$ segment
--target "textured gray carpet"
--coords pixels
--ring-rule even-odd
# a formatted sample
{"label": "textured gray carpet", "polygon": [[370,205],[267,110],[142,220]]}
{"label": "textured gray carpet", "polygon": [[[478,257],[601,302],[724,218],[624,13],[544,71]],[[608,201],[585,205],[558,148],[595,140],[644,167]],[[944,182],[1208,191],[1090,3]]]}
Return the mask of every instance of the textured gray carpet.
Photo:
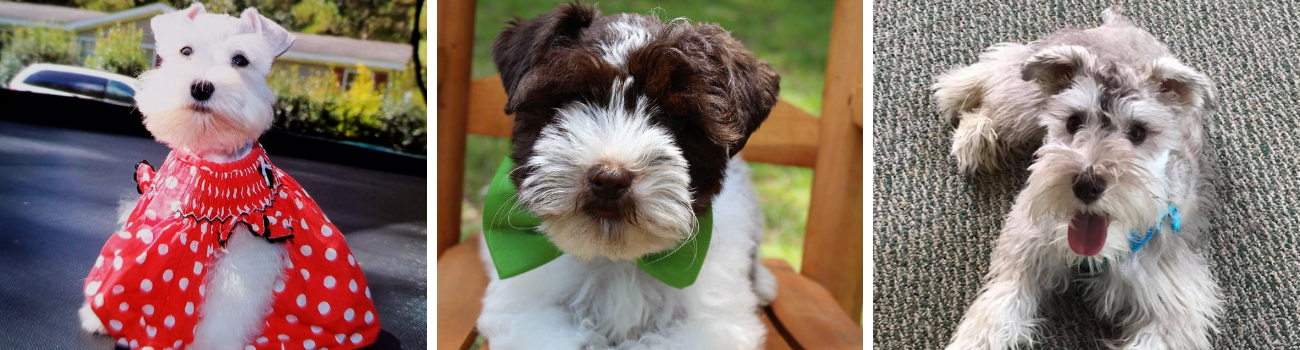
{"label": "textured gray carpet", "polygon": [[[958,175],[948,153],[950,130],[937,114],[927,90],[937,72],[974,62],[978,53],[987,46],[1004,41],[1028,42],[1065,26],[1091,27],[1100,23],[1099,13],[1110,3],[1079,1],[1034,2],[1030,4],[885,1],[875,3],[874,46],[875,62],[874,309],[875,345],[877,349],[942,349],[981,284],[994,238],[1027,174],[1023,170],[967,179]],[[1296,3],[1267,1],[1152,1],[1127,5],[1126,15],[1168,44],[1183,61],[1209,75],[1218,85],[1222,106],[1208,127],[1221,172],[1215,181],[1220,199],[1211,235],[1213,270],[1225,293],[1226,307],[1221,319],[1221,330],[1213,339],[1216,349],[1300,349],[1300,166],[1300,142],[1294,141],[1300,117],[1300,71],[1296,70],[1300,35],[1300,12]],[[1092,316],[1076,295],[1066,295],[1045,306],[1047,321],[1036,349],[1098,349],[1118,332]]]}

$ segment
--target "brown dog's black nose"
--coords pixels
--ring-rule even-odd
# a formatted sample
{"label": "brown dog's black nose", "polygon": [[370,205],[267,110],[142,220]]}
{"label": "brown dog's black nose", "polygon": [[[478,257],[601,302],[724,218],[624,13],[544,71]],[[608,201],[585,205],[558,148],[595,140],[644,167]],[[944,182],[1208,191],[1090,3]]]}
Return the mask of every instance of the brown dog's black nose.
{"label": "brown dog's black nose", "polygon": [[191,95],[195,100],[202,101],[209,99],[215,90],[215,86],[211,82],[205,81],[201,81],[194,83],[191,87]]}
{"label": "brown dog's black nose", "polygon": [[632,183],[632,174],[625,169],[619,167],[598,165],[591,168],[587,173],[588,186],[593,196],[606,200],[615,200],[620,198],[626,194]]}
{"label": "brown dog's black nose", "polygon": [[1101,197],[1106,188],[1106,183],[1104,179],[1091,174],[1086,173],[1080,175],[1076,178],[1072,189],[1075,196],[1085,204],[1091,204]]}

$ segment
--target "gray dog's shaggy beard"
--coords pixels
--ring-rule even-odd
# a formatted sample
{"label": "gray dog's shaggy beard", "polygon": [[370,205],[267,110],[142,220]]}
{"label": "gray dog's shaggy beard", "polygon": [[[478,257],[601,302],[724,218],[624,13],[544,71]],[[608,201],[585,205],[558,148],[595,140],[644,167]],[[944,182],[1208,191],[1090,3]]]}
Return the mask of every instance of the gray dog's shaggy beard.
{"label": "gray dog's shaggy beard", "polygon": [[[987,282],[958,327],[947,350],[994,350],[1019,348],[1033,341],[1040,300],[1050,291],[1062,291],[1078,276],[1098,314],[1122,327],[1122,335],[1109,345],[1123,349],[1210,349],[1209,337],[1221,308],[1220,294],[1199,244],[1208,221],[1208,165],[1202,161],[1205,117],[1216,108],[1214,85],[1209,79],[1175,59],[1164,44],[1120,15],[1118,7],[1103,12],[1104,25],[1086,30],[1066,29],[1031,44],[1000,44],[990,47],[975,64],[947,72],[938,78],[934,93],[942,114],[956,126],[951,149],[960,171],[967,173],[999,169],[1010,150],[1038,145],[1027,186],[1017,198],[993,252]],[[1181,228],[1164,221],[1163,213],[1171,206],[1181,214]],[[1144,246],[1130,240],[1130,233],[1157,230]],[[1081,276],[1071,275],[1081,263],[1098,273]]]}

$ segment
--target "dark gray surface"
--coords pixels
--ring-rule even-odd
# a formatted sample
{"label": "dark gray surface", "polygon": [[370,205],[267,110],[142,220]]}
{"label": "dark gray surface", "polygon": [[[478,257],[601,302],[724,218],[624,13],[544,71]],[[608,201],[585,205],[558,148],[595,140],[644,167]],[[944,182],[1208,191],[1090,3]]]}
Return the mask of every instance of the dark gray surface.
{"label": "dark gray surface", "polygon": [[[1100,24],[1099,14],[1111,1],[1057,1],[884,1],[875,3],[874,190],[874,342],[876,349],[942,349],[979,289],[994,239],[1028,173],[1018,170],[966,179],[959,175],[948,152],[951,130],[936,112],[928,88],[937,72],[974,62],[984,48],[1003,41],[1029,42],[1066,26],[1090,27]],[[1300,117],[1298,57],[1300,14],[1295,1],[1129,1],[1124,12],[1138,24],[1165,42],[1180,59],[1209,76],[1218,84],[1222,109],[1212,117],[1207,131],[1221,170],[1215,181],[1220,202],[1209,234],[1214,276],[1220,281],[1226,301],[1219,334],[1212,337],[1216,349],[1300,349],[1300,212],[1300,142],[1295,141]],[[1071,295],[1046,306],[1047,318],[1035,349],[1096,349],[1116,334]]]}
{"label": "dark gray surface", "polygon": [[[101,247],[113,231],[118,200],[137,197],[133,175],[133,164],[143,159],[160,166],[169,149],[150,139],[0,122],[0,307],[0,349],[111,349],[110,339],[80,332],[77,311],[82,302],[83,282]],[[426,349],[427,179],[278,156],[269,148],[273,163],[295,178],[313,197],[345,236],[367,277],[383,329],[396,338],[404,349]]]}

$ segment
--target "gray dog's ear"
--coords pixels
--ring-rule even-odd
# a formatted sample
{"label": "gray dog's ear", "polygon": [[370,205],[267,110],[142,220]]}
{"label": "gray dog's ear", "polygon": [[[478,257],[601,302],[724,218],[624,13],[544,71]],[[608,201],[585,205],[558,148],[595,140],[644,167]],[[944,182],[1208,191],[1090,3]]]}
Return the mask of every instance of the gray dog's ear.
{"label": "gray dog's ear", "polygon": [[1096,57],[1086,49],[1080,46],[1070,45],[1062,45],[1047,48],[1040,51],[1030,58],[1022,67],[1021,76],[1022,80],[1036,83],[1045,94],[1055,95],[1063,91],[1072,85],[1073,78],[1093,65]]}
{"label": "gray dog's ear", "polygon": [[1183,64],[1176,59],[1169,57],[1163,57],[1155,61],[1152,66],[1151,82],[1156,85],[1159,93],[1158,99],[1163,103],[1209,110],[1217,110],[1217,99],[1214,84],[1208,77]]}
{"label": "gray dog's ear", "polygon": [[255,32],[261,34],[266,39],[268,44],[275,53],[275,57],[279,57],[289,49],[295,40],[294,36],[277,24],[270,20],[260,15],[256,9],[250,7],[241,13],[240,19],[249,22]]}

